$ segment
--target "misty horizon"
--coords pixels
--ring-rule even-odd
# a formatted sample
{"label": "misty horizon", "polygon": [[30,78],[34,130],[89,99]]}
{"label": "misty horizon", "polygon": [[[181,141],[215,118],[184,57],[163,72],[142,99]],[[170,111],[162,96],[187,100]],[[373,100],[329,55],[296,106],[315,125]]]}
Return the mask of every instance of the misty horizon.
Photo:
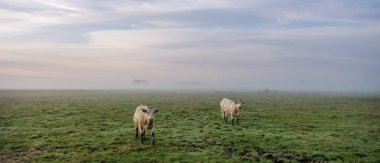
{"label": "misty horizon", "polygon": [[211,1],[182,1],[178,2],[165,0],[149,1],[73,1],[69,0],[57,1],[42,0],[26,1],[6,1],[0,1],[0,89],[186,89],[251,90],[342,91],[357,91],[380,92],[380,46],[380,2],[347,0],[343,1],[301,1],[285,0],[251,1],[243,0],[238,3],[229,0]]}
{"label": "misty horizon", "polygon": [[[221,93],[224,92],[236,92],[246,91],[250,92],[254,91],[265,92],[287,91],[296,92],[335,93],[380,93],[380,91],[376,90],[358,89],[345,89],[329,87],[318,88],[309,86],[305,86],[289,87],[291,86],[283,87],[264,87],[267,85],[256,85],[256,87],[246,86],[249,84],[243,84],[239,83],[226,87],[225,85],[221,85],[210,83],[193,83],[193,81],[187,82],[182,81],[169,83],[151,83],[147,82],[139,83],[135,83],[133,80],[132,82],[125,84],[121,87],[118,85],[114,87],[109,86],[103,87],[100,85],[86,85],[80,86],[78,83],[74,86],[51,86],[47,85],[39,87],[33,87],[11,88],[0,88],[0,90],[150,90],[154,91],[156,90],[191,91],[191,90],[198,91],[216,91]],[[68,85],[66,82],[64,85]]]}

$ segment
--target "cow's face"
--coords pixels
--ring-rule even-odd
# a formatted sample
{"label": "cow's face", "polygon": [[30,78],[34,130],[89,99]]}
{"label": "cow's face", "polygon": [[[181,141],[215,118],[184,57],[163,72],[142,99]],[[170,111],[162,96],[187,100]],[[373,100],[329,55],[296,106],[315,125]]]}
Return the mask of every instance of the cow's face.
{"label": "cow's face", "polygon": [[143,112],[147,114],[148,114],[149,117],[148,121],[149,119],[149,123],[154,122],[154,117],[155,113],[156,113],[160,110],[155,108],[154,108],[150,106],[149,105],[148,109],[142,109]]}
{"label": "cow's face", "polygon": [[244,102],[241,100],[237,101],[235,101],[236,106],[235,104],[235,106],[239,114],[242,106],[243,106]]}

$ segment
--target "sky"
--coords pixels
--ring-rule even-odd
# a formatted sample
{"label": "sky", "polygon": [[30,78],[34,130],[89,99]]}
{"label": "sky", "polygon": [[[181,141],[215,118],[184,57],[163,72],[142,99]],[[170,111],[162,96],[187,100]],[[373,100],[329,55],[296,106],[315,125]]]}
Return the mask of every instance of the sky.
{"label": "sky", "polygon": [[0,0],[0,89],[134,89],[220,89],[259,90],[263,89],[284,90],[357,91],[380,91],[380,1],[371,0],[204,0],[28,0]]}

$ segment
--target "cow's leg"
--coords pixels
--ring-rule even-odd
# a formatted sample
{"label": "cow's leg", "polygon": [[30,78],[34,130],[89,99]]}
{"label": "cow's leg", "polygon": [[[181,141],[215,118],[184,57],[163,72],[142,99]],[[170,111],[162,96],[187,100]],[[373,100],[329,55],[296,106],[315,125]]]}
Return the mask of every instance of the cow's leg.
{"label": "cow's leg", "polygon": [[239,126],[239,115],[237,115],[237,123]]}
{"label": "cow's leg", "polygon": [[135,131],[136,131],[135,137],[138,138],[138,127],[135,127]]}
{"label": "cow's leg", "polygon": [[222,106],[221,109],[221,113],[224,119],[224,113],[222,109]]}
{"label": "cow's leg", "polygon": [[[140,133],[141,142],[143,143],[143,137],[144,131],[143,127],[139,124],[138,125],[138,129]],[[139,137],[137,135],[139,134],[136,132],[136,136]]]}
{"label": "cow's leg", "polygon": [[152,136],[151,140],[151,144],[154,145],[155,144],[154,133],[154,126],[152,129],[151,136]]}
{"label": "cow's leg", "polygon": [[231,122],[233,126],[234,122],[234,117],[232,113],[231,116],[232,122]]}
{"label": "cow's leg", "polygon": [[226,115],[227,117],[225,110],[224,112],[222,107],[221,106],[221,111],[223,118],[223,119],[226,123],[227,120],[226,117],[227,119]]}
{"label": "cow's leg", "polygon": [[139,130],[142,132],[140,132],[141,136],[141,143],[144,143],[145,135],[145,130],[143,129]]}

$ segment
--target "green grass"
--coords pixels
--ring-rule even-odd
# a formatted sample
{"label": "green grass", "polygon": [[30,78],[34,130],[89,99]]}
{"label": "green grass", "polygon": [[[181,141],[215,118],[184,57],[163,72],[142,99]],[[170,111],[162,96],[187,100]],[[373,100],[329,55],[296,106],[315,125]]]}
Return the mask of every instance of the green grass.
{"label": "green grass", "polygon": [[[41,91],[1,90],[0,95],[0,162],[49,162],[53,161],[64,162],[94,161],[145,162],[274,162],[308,162],[313,161],[320,162],[324,161],[351,162],[380,162],[380,97],[376,95],[369,96],[365,95],[356,96],[285,92],[226,92],[217,94],[205,91],[192,92],[164,91],[70,91],[61,90],[49,91]],[[156,116],[155,146],[151,146],[148,141],[143,145],[135,136],[132,118],[135,107],[141,104],[153,105],[161,110]],[[223,122],[219,107],[219,102],[224,96],[233,99],[242,99],[246,104],[243,108],[239,126]],[[151,139],[149,131],[146,139]]]}

